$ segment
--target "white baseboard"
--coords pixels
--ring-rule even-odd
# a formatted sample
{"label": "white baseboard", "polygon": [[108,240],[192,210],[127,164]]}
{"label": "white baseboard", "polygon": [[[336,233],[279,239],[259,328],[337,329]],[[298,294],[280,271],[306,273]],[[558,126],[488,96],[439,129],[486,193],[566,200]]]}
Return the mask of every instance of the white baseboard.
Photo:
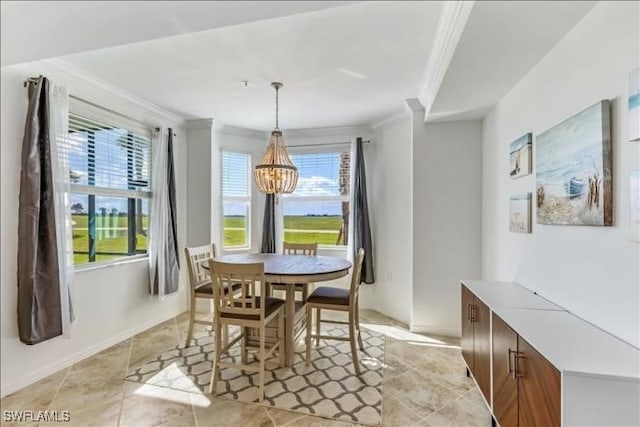
{"label": "white baseboard", "polygon": [[131,337],[176,316],[181,313],[174,313],[159,319],[149,321],[103,340],[81,351],[75,353],[35,371],[28,373],[17,380],[7,383],[0,384],[0,398],[5,396],[21,389],[74,364]]}
{"label": "white baseboard", "polygon": [[460,330],[452,328],[444,328],[431,325],[424,325],[412,324],[410,327],[410,332],[417,333],[438,335],[450,337],[460,338]]}

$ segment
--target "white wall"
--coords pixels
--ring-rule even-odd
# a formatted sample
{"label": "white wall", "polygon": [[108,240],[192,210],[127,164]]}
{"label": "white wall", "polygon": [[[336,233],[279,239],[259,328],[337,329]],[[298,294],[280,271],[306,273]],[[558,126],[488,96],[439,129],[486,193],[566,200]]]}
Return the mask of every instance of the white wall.
{"label": "white wall", "polygon": [[412,249],[410,244],[412,235],[411,222],[411,199],[412,195],[411,176],[411,126],[409,115],[405,114],[379,126],[375,130],[370,160],[367,165],[370,202],[369,208],[372,221],[372,228],[374,244],[375,285],[363,285],[361,292],[361,306],[375,309],[406,324],[410,324],[412,282],[411,273]]}
{"label": "white wall", "polygon": [[187,187],[187,205],[186,209],[187,219],[187,236],[186,243],[189,247],[205,245],[211,243],[212,227],[212,182],[209,174],[211,169],[212,159],[213,119],[203,119],[201,120],[187,120],[186,125],[188,142],[186,151],[187,163],[186,173]]}
{"label": "white wall", "polygon": [[[640,347],[640,244],[629,241],[629,176],[631,171],[640,169],[640,143],[627,142],[626,96],[628,72],[640,63],[639,2],[599,2],[485,118],[483,140],[483,279],[515,280],[598,326],[635,345]],[[525,178],[511,180],[508,173],[509,142],[528,132],[533,132],[535,154],[535,136],[601,99],[611,99],[614,161],[614,227],[552,226],[533,224],[533,235],[510,233],[508,229],[509,196],[514,193],[535,192],[535,173]]]}
{"label": "white wall", "polygon": [[70,337],[58,337],[33,346],[22,344],[18,338],[16,312],[17,291],[16,275],[19,183],[22,139],[27,105],[26,89],[22,86],[25,78],[42,74],[68,87],[71,93],[154,126],[161,125],[173,127],[176,132],[176,175],[180,247],[184,247],[186,230],[185,225],[186,184],[185,173],[186,157],[184,132],[181,127],[181,119],[90,77],[79,71],[54,62],[46,61],[2,68],[1,73],[1,203],[1,306],[0,315],[1,395],[5,395],[175,315],[186,309],[186,293],[182,291],[163,300],[148,296],[148,264],[146,259],[76,273],[72,284],[76,303],[77,322],[73,328]]}
{"label": "white wall", "polygon": [[413,252],[412,331],[416,331],[455,336],[460,335],[460,279],[478,277],[481,273],[481,229],[482,125],[481,121],[459,121],[427,124],[423,123],[423,112],[415,115],[413,147]]}

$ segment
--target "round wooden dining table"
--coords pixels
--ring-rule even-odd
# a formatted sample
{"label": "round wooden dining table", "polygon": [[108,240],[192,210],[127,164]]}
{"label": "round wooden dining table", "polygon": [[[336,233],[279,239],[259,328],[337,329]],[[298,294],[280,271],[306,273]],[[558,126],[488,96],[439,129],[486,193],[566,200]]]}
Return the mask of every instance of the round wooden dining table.
{"label": "round wooden dining table", "polygon": [[286,284],[285,299],[285,362],[288,367],[293,364],[294,344],[295,308],[295,285],[314,283],[337,279],[348,275],[352,263],[346,259],[330,256],[290,255],[278,254],[231,254],[217,257],[216,261],[239,264],[264,262],[265,282]]}

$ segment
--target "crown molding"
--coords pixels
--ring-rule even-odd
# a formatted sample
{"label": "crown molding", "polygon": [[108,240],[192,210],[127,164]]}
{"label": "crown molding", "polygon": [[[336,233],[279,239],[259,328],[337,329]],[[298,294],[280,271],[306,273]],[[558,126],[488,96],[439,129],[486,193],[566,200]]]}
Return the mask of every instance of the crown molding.
{"label": "crown molding", "polygon": [[270,132],[257,130],[253,129],[240,127],[226,124],[219,122],[213,127],[222,134],[233,136],[259,140],[265,142],[263,141],[267,141],[270,135]]}
{"label": "crown molding", "polygon": [[124,103],[139,110],[143,117],[157,121],[168,122],[175,125],[183,126],[185,122],[186,117],[170,111],[101,79],[59,58],[38,61],[38,68],[53,74],[56,82],[63,84],[68,87],[71,93],[80,96],[98,104],[105,103],[100,99],[95,99],[101,96],[96,92],[105,92],[117,99],[118,103]]}
{"label": "crown molding", "polygon": [[429,57],[421,85],[419,99],[425,110],[425,121],[430,112],[432,106],[445,75],[462,35],[475,2],[473,1],[447,1],[443,3],[443,8],[439,19],[432,50]]}
{"label": "crown molding", "polygon": [[371,126],[373,130],[383,127],[400,120],[410,118],[410,114],[403,107],[403,109],[390,116],[378,121],[372,123]]}
{"label": "crown molding", "polygon": [[216,121],[211,118],[206,119],[200,119],[186,120],[184,125],[187,130],[212,130]]}
{"label": "crown molding", "polygon": [[411,98],[405,100],[405,111],[409,114],[411,115],[415,113],[424,113],[425,109],[417,98]]}
{"label": "crown molding", "polygon": [[317,128],[301,129],[283,130],[283,134],[286,139],[294,140],[320,138],[330,138],[341,137],[345,138],[361,136],[362,138],[372,134],[372,129],[370,125],[355,125],[353,126],[343,126],[331,127]]}

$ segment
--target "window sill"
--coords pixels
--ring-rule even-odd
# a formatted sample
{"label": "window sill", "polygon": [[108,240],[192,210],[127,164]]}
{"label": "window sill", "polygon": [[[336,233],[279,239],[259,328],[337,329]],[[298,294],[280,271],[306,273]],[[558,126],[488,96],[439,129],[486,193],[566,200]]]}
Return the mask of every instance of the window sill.
{"label": "window sill", "polygon": [[248,253],[251,251],[251,247],[229,247],[227,248],[223,248],[222,251],[223,254],[229,254],[244,253]]}
{"label": "window sill", "polygon": [[74,273],[81,273],[107,268],[128,264],[137,263],[143,261],[148,262],[148,254],[138,255],[112,261],[107,261],[90,263],[84,264],[80,266],[74,268]]}

